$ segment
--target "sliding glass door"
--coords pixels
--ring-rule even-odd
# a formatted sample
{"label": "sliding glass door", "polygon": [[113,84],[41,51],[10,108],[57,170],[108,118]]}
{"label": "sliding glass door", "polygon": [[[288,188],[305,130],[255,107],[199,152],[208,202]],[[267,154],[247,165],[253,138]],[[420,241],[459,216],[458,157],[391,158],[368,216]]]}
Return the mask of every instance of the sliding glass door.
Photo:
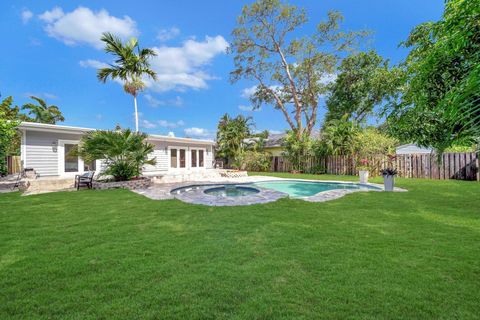
{"label": "sliding glass door", "polygon": [[205,149],[198,148],[178,147],[169,147],[169,170],[190,169],[194,170],[196,169],[200,169],[205,167]]}

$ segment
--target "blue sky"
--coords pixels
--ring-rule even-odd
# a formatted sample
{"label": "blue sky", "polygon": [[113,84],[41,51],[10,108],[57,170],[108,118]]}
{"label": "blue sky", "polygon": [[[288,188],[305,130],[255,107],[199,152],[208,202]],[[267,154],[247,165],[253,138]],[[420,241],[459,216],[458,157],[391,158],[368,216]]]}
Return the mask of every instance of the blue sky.
{"label": "blue sky", "polygon": [[[224,52],[241,7],[251,1],[227,1],[223,0],[193,1],[178,0],[172,1],[42,1],[3,1],[0,13],[0,30],[2,41],[2,55],[0,59],[0,91],[3,98],[12,94],[15,104],[20,105],[29,101],[28,95],[37,95],[60,107],[66,119],[63,124],[106,129],[112,129],[117,123],[124,127],[134,127],[132,97],[126,94],[118,83],[100,84],[96,78],[96,67],[112,60],[101,49],[97,34],[109,30],[124,37],[137,36],[142,47],[154,47],[160,54],[153,64],[162,80],[152,84],[138,99],[142,131],[163,134],[173,131],[178,136],[212,138],[220,115],[226,112],[232,115],[241,114],[253,116],[258,130],[282,131],[288,127],[282,115],[267,105],[259,111],[248,111],[250,104],[243,91],[255,84],[242,81],[233,85],[229,81],[229,73],[233,68],[232,57]],[[316,24],[324,18],[327,11],[333,9],[341,11],[345,17],[343,28],[347,30],[370,29],[373,33],[370,46],[395,64],[408,54],[405,49],[398,47],[399,42],[405,39],[414,26],[425,21],[438,20],[443,10],[443,1],[433,0],[322,0],[291,0],[290,3],[306,8],[310,22],[301,31],[310,34]],[[326,109],[321,105],[318,126]]]}

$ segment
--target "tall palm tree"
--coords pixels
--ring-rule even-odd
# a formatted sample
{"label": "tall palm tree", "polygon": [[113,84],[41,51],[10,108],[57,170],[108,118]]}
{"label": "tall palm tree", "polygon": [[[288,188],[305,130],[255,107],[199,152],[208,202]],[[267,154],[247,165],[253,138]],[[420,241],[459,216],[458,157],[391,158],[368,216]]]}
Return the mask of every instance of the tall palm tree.
{"label": "tall palm tree", "polygon": [[138,133],[138,119],[137,96],[145,87],[145,83],[141,80],[144,75],[156,80],[158,75],[150,68],[149,58],[156,56],[155,51],[149,48],[140,48],[136,38],[132,38],[124,44],[121,39],[109,33],[103,33],[101,40],[105,43],[105,52],[115,55],[115,62],[108,67],[102,68],[97,71],[97,77],[101,82],[105,83],[108,78],[115,79],[120,79],[124,84],[124,91],[132,95],[134,99],[135,118],[136,130]]}
{"label": "tall palm tree", "polygon": [[34,100],[38,103],[37,104],[33,103],[27,103],[22,106],[22,110],[29,110],[28,114],[34,117],[30,118],[35,122],[51,124],[55,124],[57,122],[61,122],[65,120],[61,112],[57,106],[53,105],[48,106],[46,102],[42,99],[34,96],[29,97]]}

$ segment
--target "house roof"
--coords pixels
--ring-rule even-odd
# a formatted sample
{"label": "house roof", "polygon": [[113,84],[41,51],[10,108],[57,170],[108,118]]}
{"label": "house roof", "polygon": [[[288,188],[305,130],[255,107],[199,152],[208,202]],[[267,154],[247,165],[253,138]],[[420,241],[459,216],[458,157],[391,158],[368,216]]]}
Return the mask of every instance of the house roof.
{"label": "house roof", "polygon": [[[286,133],[280,133],[276,134],[269,134],[268,138],[266,139],[265,140],[265,148],[267,148],[282,147],[283,141],[286,135]],[[315,129],[313,129],[310,135],[311,138],[318,138],[319,134],[319,130]]]}
{"label": "house roof", "polygon": [[434,149],[430,148],[421,147],[413,143],[409,143],[411,144],[406,144],[396,147],[396,154],[423,154],[432,153]]}
{"label": "house roof", "polygon": [[[77,134],[82,134],[96,130],[92,128],[79,127],[49,124],[28,122],[21,122],[18,128],[21,130],[39,131],[50,132],[62,133]],[[216,143],[214,141],[188,138],[184,138],[168,136],[152,134],[148,134],[148,139],[151,140],[172,142],[183,143],[192,143],[209,145],[213,145]]]}

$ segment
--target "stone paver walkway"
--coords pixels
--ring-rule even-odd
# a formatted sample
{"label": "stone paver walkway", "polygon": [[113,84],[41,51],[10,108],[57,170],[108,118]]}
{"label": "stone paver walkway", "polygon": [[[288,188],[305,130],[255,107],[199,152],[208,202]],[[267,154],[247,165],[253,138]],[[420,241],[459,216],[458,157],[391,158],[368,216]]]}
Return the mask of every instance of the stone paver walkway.
{"label": "stone paver walkway", "polygon": [[[176,198],[185,202],[195,204],[201,204],[211,206],[227,206],[248,205],[252,204],[273,202],[281,198],[288,197],[288,194],[273,190],[254,186],[261,192],[254,194],[245,196],[233,197],[225,197],[205,194],[203,190],[216,186],[222,186],[226,184],[244,184],[262,181],[281,180],[287,180],[306,181],[311,182],[315,180],[293,179],[285,179],[273,177],[261,176],[246,177],[233,179],[215,179],[212,181],[204,181],[173,183],[157,183],[147,189],[131,190],[152,199],[159,200],[171,199]],[[383,185],[370,183],[366,185],[378,188],[376,189],[340,189],[321,192],[313,196],[301,198],[300,199],[311,202],[322,202],[337,199],[346,195],[354,192],[383,191]],[[191,189],[185,192],[172,193],[172,190],[184,187],[191,187]],[[407,191],[400,188],[395,188],[395,192]],[[337,181],[315,181],[318,182],[339,182]],[[349,184],[353,182],[341,182]]]}

